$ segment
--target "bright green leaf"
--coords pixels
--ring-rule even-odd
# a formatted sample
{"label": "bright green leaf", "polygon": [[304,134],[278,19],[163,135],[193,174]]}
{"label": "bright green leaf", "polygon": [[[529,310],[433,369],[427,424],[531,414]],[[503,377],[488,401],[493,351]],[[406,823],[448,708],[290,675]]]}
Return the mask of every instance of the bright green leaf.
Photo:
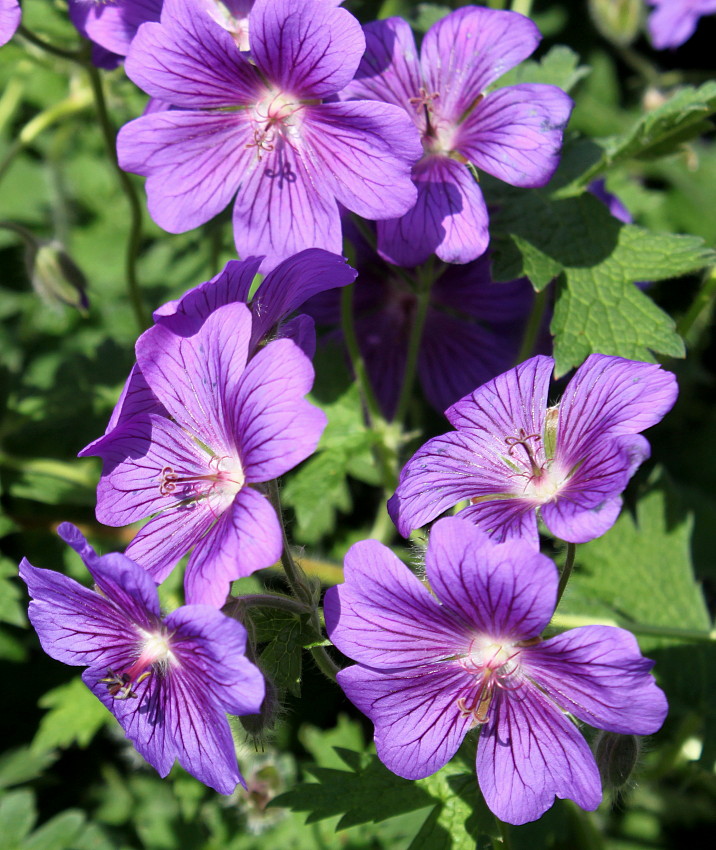
{"label": "bright green leaf", "polygon": [[590,73],[589,67],[579,65],[579,57],[573,50],[563,45],[555,45],[540,61],[530,60],[522,63],[501,77],[497,84],[499,88],[510,85],[526,83],[534,83],[555,85],[568,92],[583,78]]}
{"label": "bright green leaf", "polygon": [[39,706],[50,710],[43,718],[32,743],[32,750],[37,753],[58,747],[65,748],[75,744],[81,747],[87,746],[102,726],[112,721],[112,716],[97,698],[89,691],[80,678],[76,678],[46,693],[39,701]]}
{"label": "bright green leaf", "polygon": [[21,845],[22,850],[66,850],[73,844],[85,821],[85,816],[81,811],[69,810],[58,815],[42,825],[31,835],[24,840]]}
{"label": "bright green leaf", "polygon": [[23,789],[6,794],[0,800],[0,833],[4,850],[16,850],[22,840],[32,829],[37,817],[34,797],[31,791]]}

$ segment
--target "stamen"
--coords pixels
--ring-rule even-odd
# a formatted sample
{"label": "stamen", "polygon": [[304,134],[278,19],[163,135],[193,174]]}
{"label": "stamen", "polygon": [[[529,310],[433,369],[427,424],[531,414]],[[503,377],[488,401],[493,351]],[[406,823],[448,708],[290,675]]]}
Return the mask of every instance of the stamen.
{"label": "stamen", "polygon": [[514,451],[517,446],[522,446],[527,456],[531,470],[531,477],[538,478],[541,476],[544,470],[544,465],[538,463],[535,454],[534,448],[529,444],[529,440],[541,441],[541,435],[537,433],[527,434],[523,428],[520,428],[518,437],[509,436],[504,438],[505,443],[509,446],[508,453],[511,457],[515,457]]}

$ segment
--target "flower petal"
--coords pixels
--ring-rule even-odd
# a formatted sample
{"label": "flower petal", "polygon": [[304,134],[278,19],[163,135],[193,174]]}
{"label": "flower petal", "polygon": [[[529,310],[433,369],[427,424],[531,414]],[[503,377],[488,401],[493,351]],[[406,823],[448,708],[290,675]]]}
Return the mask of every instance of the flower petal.
{"label": "flower petal", "polygon": [[378,100],[399,106],[417,117],[417,110],[410,103],[410,99],[419,96],[422,83],[419,61],[411,27],[403,18],[395,17],[369,23],[363,27],[366,43],[366,49],[354,78],[341,93],[342,98]]}
{"label": "flower petal", "polygon": [[581,808],[590,811],[595,809],[601,801],[601,785],[597,766],[586,742],[573,723],[533,685],[523,681],[520,693],[496,691],[493,715],[481,731],[476,760],[478,781],[488,807],[503,822],[518,825],[538,819],[552,804],[555,797],[574,800]]}
{"label": "flower petal", "polygon": [[370,219],[392,218],[407,212],[415,203],[416,191],[411,180],[411,167],[421,156],[422,150],[417,129],[403,109],[387,104],[370,101],[352,101],[340,103],[326,103],[308,107],[302,134],[305,144],[303,155],[310,164],[313,181],[336,197],[339,202],[362,217]]}
{"label": "flower petal", "polygon": [[443,118],[456,122],[491,83],[529,56],[536,48],[541,38],[539,31],[531,20],[514,12],[467,6],[452,13],[435,23],[426,34],[421,47],[421,62],[426,91],[440,93],[435,106]]}
{"label": "flower petal", "polygon": [[555,86],[539,84],[522,84],[499,89],[489,94],[477,106],[461,126],[455,147],[478,168],[514,186],[537,187],[545,185],[551,178],[559,163],[563,133],[573,106],[572,100],[560,89]]}
{"label": "flower petal", "polygon": [[[170,110],[146,115],[132,121],[121,128],[116,142],[120,166],[127,171],[147,176],[146,187],[149,211],[153,219],[164,229],[172,233],[186,232],[208,221],[227,206],[247,173],[254,169],[255,154],[249,146],[253,137],[252,122],[246,111],[219,112]],[[242,254],[247,256],[261,252],[253,250]]]}
{"label": "flower petal", "polygon": [[634,635],[623,629],[606,626],[585,626],[568,631],[533,647],[527,647],[522,654],[524,669],[553,700],[579,719],[595,727],[618,733],[643,735],[652,734],[660,729],[668,710],[666,698],[650,673],[654,662],[642,656]]}
{"label": "flower petal", "polygon": [[250,168],[241,168],[237,173],[242,179],[233,212],[234,237],[239,255],[260,254],[266,256],[261,268],[264,273],[276,267],[279,262],[307,248],[323,248],[334,253],[340,253],[342,249],[341,224],[336,200],[323,190],[322,182],[314,186],[313,172],[309,173],[301,154],[282,139],[278,139],[273,151],[263,152],[260,161],[253,153],[254,161]]}
{"label": "flower petal", "polygon": [[268,481],[283,474],[313,453],[327,422],[326,414],[303,398],[313,385],[314,371],[311,362],[292,340],[280,339],[269,343],[252,358],[230,398],[230,406],[227,411],[235,443],[239,447],[246,480],[253,483]]}
{"label": "flower petal", "polygon": [[365,540],[352,546],[345,557],[345,583],[329,589],[326,594],[324,608],[328,635],[338,649],[350,658],[372,667],[402,668],[436,662],[468,650],[470,642],[466,623],[440,606],[419,579],[385,546],[374,540]]}
{"label": "flower petal", "polygon": [[495,639],[526,640],[539,635],[549,623],[555,608],[558,580],[557,569],[550,559],[536,551],[529,543],[519,540],[496,544],[485,534],[463,519],[450,517],[438,521],[432,528],[426,559],[427,574],[431,587],[438,598],[447,608],[458,612],[474,629]]}
{"label": "flower petal", "polygon": [[292,0],[256,0],[249,17],[251,54],[258,68],[273,85],[284,91],[306,98],[321,98],[336,93],[352,80],[365,48],[365,40],[359,22],[348,12],[322,0],[302,0],[301,4]]}
{"label": "flower petal", "polygon": [[231,454],[233,449],[228,422],[233,405],[229,402],[246,366],[251,328],[251,315],[247,305],[240,303],[232,303],[219,308],[208,317],[197,333],[190,337],[180,337],[162,325],[156,325],[140,337],[136,346],[137,362],[147,382],[179,426],[186,430],[217,454]]}
{"label": "flower petal", "polygon": [[21,9],[17,0],[3,0],[0,4],[0,46],[4,45],[11,39],[20,23],[21,17]]}
{"label": "flower petal", "polygon": [[658,365],[628,360],[618,357],[592,353],[578,369],[566,388],[559,407],[556,455],[566,464],[575,463],[600,439],[606,436],[636,434],[660,421],[673,405],[679,392],[675,376]]}
{"label": "flower petal", "polygon": [[141,24],[151,21],[159,21],[162,7],[162,0],[134,0],[117,4],[89,3],[75,0],[69,4],[71,17],[76,24],[77,12],[84,18],[83,23],[84,34],[94,42],[107,50],[120,56],[125,56]]}
{"label": "flower petal", "polygon": [[95,665],[104,670],[133,657],[139,636],[128,615],[113,602],[67,577],[50,570],[35,568],[24,558],[20,565],[20,576],[27,585],[31,598],[28,614],[44,651],[54,659],[73,666]]}
{"label": "flower petal", "polygon": [[247,485],[237,494],[230,507],[201,539],[197,541],[185,573],[185,596],[188,603],[206,605],[220,608],[225,604],[232,580],[247,576],[255,571],[272,565],[280,559],[282,547],[282,533],[279,521],[273,508],[264,496]]}
{"label": "flower petal", "polygon": [[155,98],[159,98],[177,107],[189,109],[215,109],[249,104],[257,99],[261,86],[260,78],[244,54],[237,50],[232,36],[212,20],[206,10],[191,0],[174,0],[164,3],[160,23],[145,23],[133,39],[125,65],[126,74],[142,89]]}
{"label": "flower petal", "polygon": [[468,688],[474,689],[474,678],[457,665],[441,664],[421,667],[400,672],[384,673],[358,665],[345,668],[338,673],[337,679],[348,697],[375,725],[375,742],[379,758],[394,773],[408,779],[424,778],[443,767],[457,751],[472,722],[472,717],[461,712],[457,704],[457,695]]}
{"label": "flower petal", "polygon": [[499,498],[469,505],[458,512],[456,516],[471,522],[488,535],[498,544],[510,540],[522,540],[531,544],[534,549],[539,549],[539,536],[534,503],[525,498]]}
{"label": "flower petal", "polygon": [[413,169],[412,175],[418,194],[416,204],[401,218],[378,222],[378,250],[382,257],[393,264],[408,267],[419,265],[433,253],[446,262],[464,263],[475,259],[485,252],[489,242],[488,223],[489,217],[481,189],[463,164],[444,156],[435,155],[423,158]]}

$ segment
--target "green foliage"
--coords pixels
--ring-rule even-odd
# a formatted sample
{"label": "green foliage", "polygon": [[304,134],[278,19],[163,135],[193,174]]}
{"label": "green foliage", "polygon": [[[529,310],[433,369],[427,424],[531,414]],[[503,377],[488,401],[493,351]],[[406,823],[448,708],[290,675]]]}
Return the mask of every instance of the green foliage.
{"label": "green foliage", "polygon": [[81,842],[85,817],[83,813],[77,810],[68,810],[56,816],[33,831],[37,818],[34,796],[31,791],[23,789],[5,794],[0,799],[0,827],[2,831],[2,850],[84,850]]}
{"label": "green foliage", "polygon": [[80,678],[76,678],[46,693],[39,701],[40,706],[49,710],[44,716],[32,743],[32,752],[41,753],[56,747],[65,748],[75,744],[85,748],[103,726],[114,722],[114,718],[84,684]]}
{"label": "green foliage", "polygon": [[308,542],[315,542],[335,527],[337,511],[349,512],[352,505],[348,476],[373,484],[379,483],[370,450],[376,439],[375,434],[366,427],[357,386],[353,385],[334,402],[322,406],[329,420],[316,454],[289,478],[282,494],[284,502],[295,510],[297,522],[296,534],[299,539]]}
{"label": "green foliage", "polygon": [[547,54],[539,61],[531,60],[525,61],[509,71],[498,80],[496,87],[501,88],[505,86],[527,83],[549,84],[557,86],[565,91],[570,92],[576,84],[590,73],[589,67],[580,65],[579,57],[573,50],[563,45],[558,45],[551,48]]}
{"label": "green foliage", "polygon": [[16,564],[4,558],[0,558],[0,621],[22,627],[27,624],[23,595],[20,584],[17,580],[18,569]]}

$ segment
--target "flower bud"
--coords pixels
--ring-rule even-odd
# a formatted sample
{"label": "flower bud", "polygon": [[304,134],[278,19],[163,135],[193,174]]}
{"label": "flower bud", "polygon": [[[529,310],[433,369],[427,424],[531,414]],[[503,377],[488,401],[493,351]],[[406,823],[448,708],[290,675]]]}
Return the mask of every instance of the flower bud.
{"label": "flower bud", "polygon": [[595,26],[602,36],[612,43],[622,47],[629,45],[637,36],[641,27],[643,8],[642,0],[589,0],[589,10]]}
{"label": "flower bud", "polygon": [[604,788],[618,791],[624,788],[629,781],[639,760],[641,752],[641,739],[634,735],[626,735],[605,731],[601,731],[596,738],[593,746],[595,757]]}
{"label": "flower bud", "polygon": [[87,281],[82,271],[57,240],[52,240],[47,242],[37,242],[27,247],[26,258],[28,272],[33,288],[42,299],[51,304],[61,303],[76,308],[82,315],[86,315],[89,304],[86,293]]}
{"label": "flower bud", "polygon": [[265,697],[259,713],[240,716],[239,720],[246,733],[257,741],[261,739],[265,733],[270,732],[274,727],[280,711],[280,705],[277,688],[269,678],[264,675],[266,687]]}

